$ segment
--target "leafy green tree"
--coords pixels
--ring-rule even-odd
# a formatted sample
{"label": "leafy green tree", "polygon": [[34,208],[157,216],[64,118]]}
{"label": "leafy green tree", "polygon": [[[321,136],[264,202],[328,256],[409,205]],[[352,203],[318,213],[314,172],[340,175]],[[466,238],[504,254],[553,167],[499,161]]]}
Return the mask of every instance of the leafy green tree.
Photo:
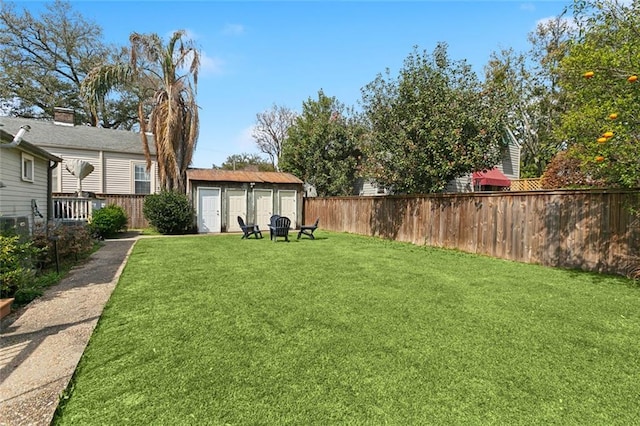
{"label": "leafy green tree", "polygon": [[561,61],[560,81],[569,96],[570,108],[562,118],[562,122],[557,134],[566,141],[571,155],[579,159],[586,173],[610,186],[633,188],[640,187],[640,86],[632,76],[640,75],[640,2],[623,3],[607,1],[588,0],[574,2],[574,16],[581,33],[572,44],[569,55]]}
{"label": "leafy green tree", "polygon": [[287,136],[288,129],[293,123],[296,117],[296,113],[288,108],[274,104],[271,109],[257,114],[256,117],[256,124],[253,129],[252,135],[260,151],[268,155],[270,159],[274,169],[279,170],[278,164],[281,156],[283,143]]}
{"label": "leafy green tree", "polygon": [[302,114],[296,118],[288,131],[288,136],[283,143],[280,167],[282,171],[289,172],[315,187],[319,196],[329,196],[350,195],[353,191],[360,155],[358,144],[364,130],[357,122],[354,115],[347,112],[344,106],[334,97],[328,97],[320,89],[317,100],[309,99],[303,103]]}
{"label": "leafy green tree", "polygon": [[[157,156],[159,176],[162,188],[167,191],[176,190],[183,193],[186,189],[186,171],[191,162],[196,145],[199,131],[199,118],[196,100],[197,80],[200,61],[200,53],[191,40],[184,40],[185,31],[175,31],[166,45],[157,34],[145,34],[132,33],[130,37],[131,46],[128,63],[118,62],[97,67],[92,70],[82,84],[83,94],[94,110],[103,103],[107,95],[112,91],[124,85],[136,86],[139,94],[137,105],[142,140],[148,169],[152,163],[146,131],[150,130],[153,135]],[[188,70],[183,74],[179,74],[183,69]]]}
{"label": "leafy green tree", "polygon": [[568,20],[560,16],[539,24],[534,32],[529,35],[530,49],[527,53],[516,53],[511,49],[493,53],[485,69],[486,75],[486,84],[497,85],[504,95],[505,103],[508,110],[508,125],[521,144],[521,177],[538,177],[542,175],[548,163],[563,147],[563,142],[553,133],[559,123],[561,115],[566,108],[566,97],[558,82],[558,68],[561,60],[567,55],[571,33],[571,27]]}
{"label": "leafy green tree", "polygon": [[17,13],[13,4],[8,2],[0,2],[0,96],[5,112],[13,115],[31,117],[52,118],[54,107],[65,107],[75,109],[77,122],[103,127],[131,129],[137,116],[136,104],[130,101],[131,95],[124,87],[121,96],[107,100],[101,109],[93,113],[89,105],[80,95],[81,82],[92,68],[119,54],[116,48],[105,45],[102,41],[102,29],[73,11],[69,2],[57,0],[45,5],[46,11],[36,18],[27,9],[21,14]]}
{"label": "leafy green tree", "polygon": [[[219,168],[226,170],[241,170],[254,169],[258,171],[265,171],[270,172],[275,171],[273,164],[268,160],[265,159],[258,154],[246,153],[236,154],[227,157],[227,158]],[[217,168],[215,165],[214,168]]]}
{"label": "leafy green tree", "polygon": [[502,140],[506,114],[499,90],[484,91],[476,75],[466,61],[453,61],[449,59],[446,44],[440,42],[431,55],[415,49],[405,60],[398,77],[393,79],[388,69],[385,76],[381,75],[362,89],[362,101],[364,114],[372,132],[362,148],[367,160],[363,164],[364,175],[375,180],[380,185],[391,188],[398,193],[427,193],[442,191],[449,181],[476,170],[492,168],[497,164],[503,152]]}

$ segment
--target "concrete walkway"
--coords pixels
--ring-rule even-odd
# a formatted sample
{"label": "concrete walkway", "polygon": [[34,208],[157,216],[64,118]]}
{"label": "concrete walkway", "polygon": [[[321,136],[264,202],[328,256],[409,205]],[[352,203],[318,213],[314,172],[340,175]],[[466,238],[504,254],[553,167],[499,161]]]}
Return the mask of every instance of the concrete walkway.
{"label": "concrete walkway", "polygon": [[116,239],[108,241],[83,264],[75,268],[57,285],[48,289],[44,295],[23,308],[2,319],[0,326],[0,425],[6,426],[31,425],[49,425],[57,407],[60,395],[66,389],[101,314],[117,282],[137,238]]}

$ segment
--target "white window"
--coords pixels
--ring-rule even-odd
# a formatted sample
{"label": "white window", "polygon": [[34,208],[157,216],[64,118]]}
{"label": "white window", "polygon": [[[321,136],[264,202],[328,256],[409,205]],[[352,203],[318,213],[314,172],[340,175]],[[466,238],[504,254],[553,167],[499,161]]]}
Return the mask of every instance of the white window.
{"label": "white window", "polygon": [[32,182],[34,181],[34,158],[28,154],[22,153],[22,180]]}
{"label": "white window", "polygon": [[134,164],[134,194],[151,194],[151,180],[149,172],[147,172],[145,164]]}

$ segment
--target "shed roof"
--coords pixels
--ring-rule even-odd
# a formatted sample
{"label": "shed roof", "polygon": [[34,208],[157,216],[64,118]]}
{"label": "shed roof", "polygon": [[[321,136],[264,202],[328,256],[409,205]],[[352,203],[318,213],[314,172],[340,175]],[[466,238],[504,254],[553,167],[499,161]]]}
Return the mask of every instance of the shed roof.
{"label": "shed roof", "polygon": [[[140,154],[144,153],[140,134],[136,132],[87,126],[81,126],[61,125],[49,120],[44,120],[14,117],[0,116],[0,128],[9,133],[16,134],[22,125],[29,125],[31,129],[28,134],[28,138],[31,144],[50,149],[55,148],[65,148]],[[148,136],[149,140],[149,146],[151,153],[155,155],[155,146],[152,136]]]}
{"label": "shed roof", "polygon": [[194,181],[237,182],[248,183],[252,182],[257,183],[269,183],[292,184],[303,184],[303,181],[290,173],[276,172],[240,171],[236,171],[217,169],[189,169],[187,172],[188,179]]}

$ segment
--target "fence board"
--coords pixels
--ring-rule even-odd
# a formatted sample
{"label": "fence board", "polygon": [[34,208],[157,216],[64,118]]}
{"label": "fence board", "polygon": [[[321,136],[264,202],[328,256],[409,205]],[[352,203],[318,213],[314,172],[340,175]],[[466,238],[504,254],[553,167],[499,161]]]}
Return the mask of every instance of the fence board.
{"label": "fence board", "polygon": [[322,229],[354,233],[434,246],[452,248],[516,261],[610,273],[623,273],[630,268],[640,268],[637,264],[640,254],[640,219],[631,212],[630,205],[640,209],[640,193],[636,191],[612,190],[588,191],[551,191],[460,194],[441,194],[419,196],[305,198],[305,217],[320,217]]}
{"label": "fence board", "polygon": [[129,219],[128,224],[128,228],[133,229],[140,229],[149,227],[148,221],[144,218],[143,211],[143,207],[145,195],[138,195],[129,194],[125,195],[98,195],[99,198],[105,199],[107,204],[113,204],[121,206],[126,212]]}

